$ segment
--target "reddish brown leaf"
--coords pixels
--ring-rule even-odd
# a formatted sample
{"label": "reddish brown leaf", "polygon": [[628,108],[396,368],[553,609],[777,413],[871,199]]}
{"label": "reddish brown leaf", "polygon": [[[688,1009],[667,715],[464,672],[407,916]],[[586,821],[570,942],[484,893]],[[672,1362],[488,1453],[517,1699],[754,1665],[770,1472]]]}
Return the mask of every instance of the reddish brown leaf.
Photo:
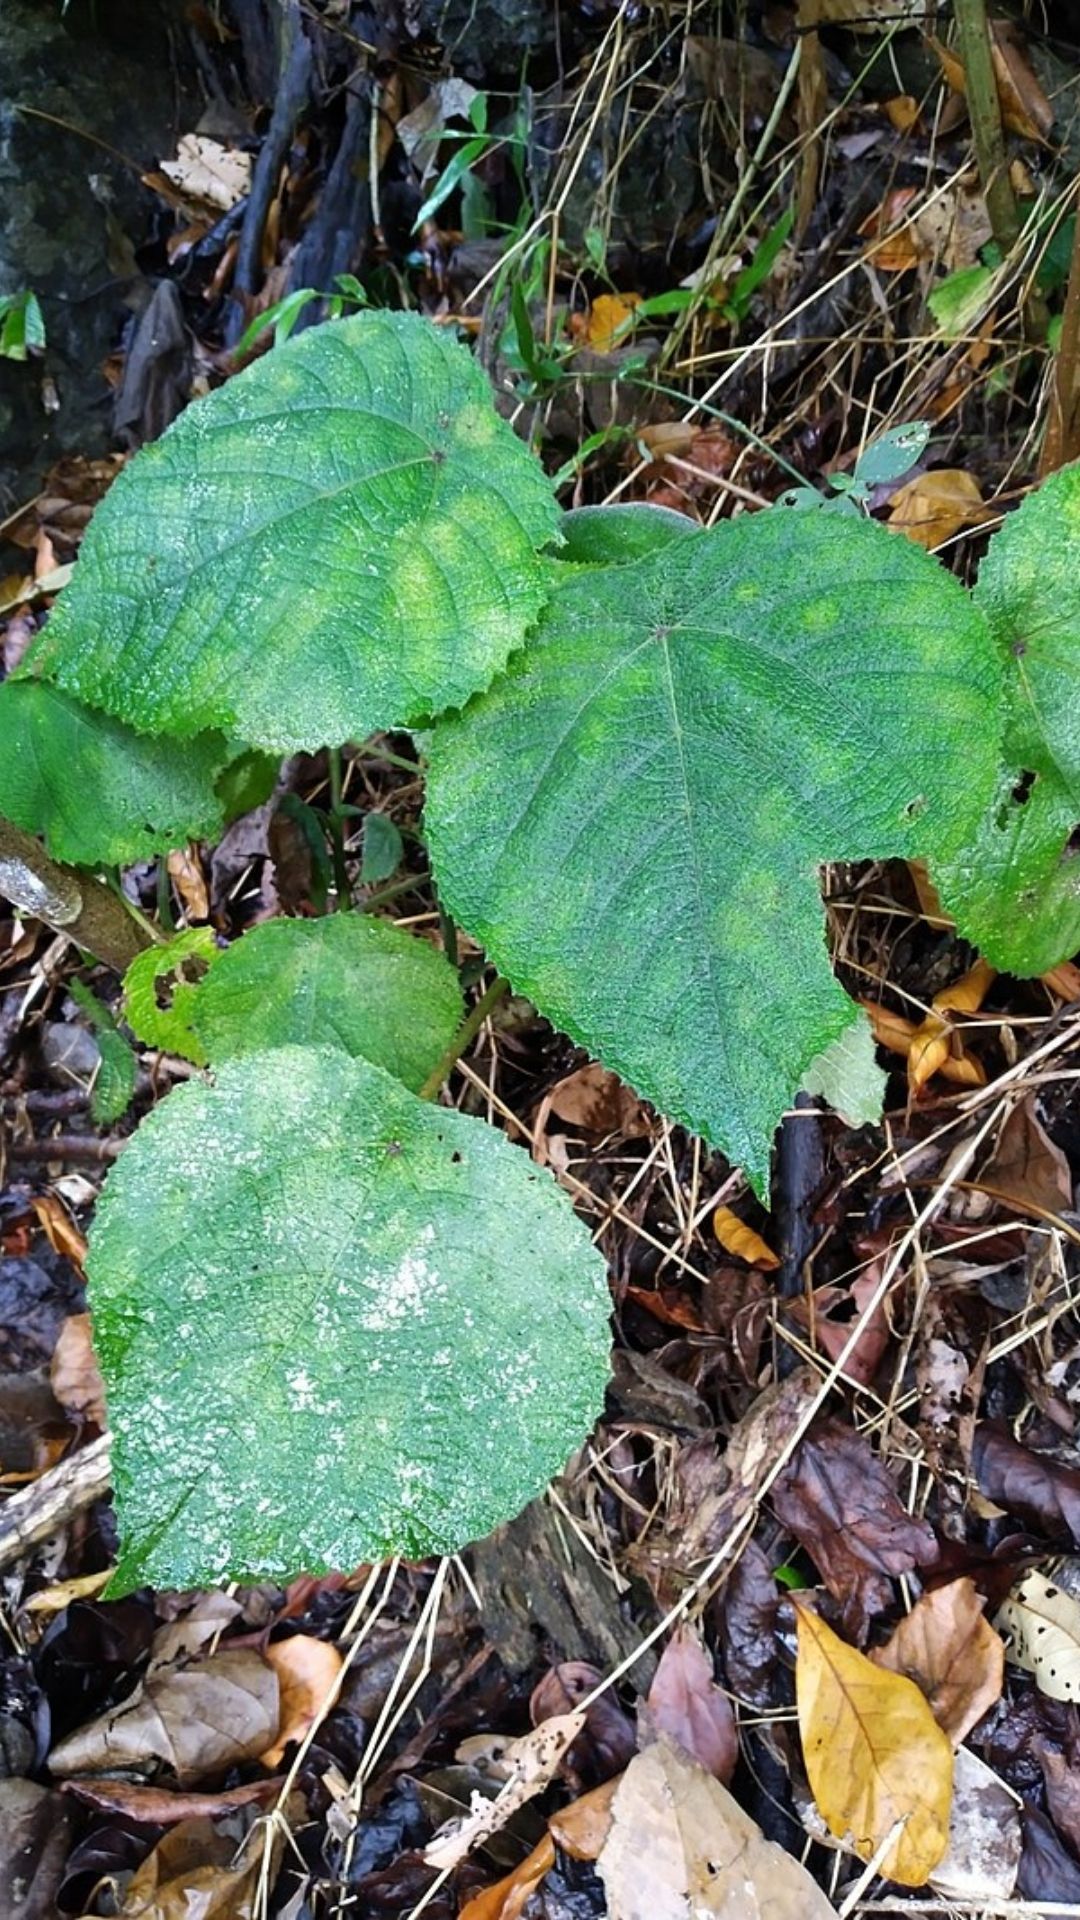
{"label": "reddish brown leaf", "polygon": [[1043,1773],[1049,1810],[1056,1827],[1075,1852],[1080,1851],[1080,1770],[1069,1765],[1063,1754],[1048,1746],[1045,1741],[1038,1741],[1035,1748]]}
{"label": "reddish brown leaf", "polygon": [[1080,1902],[1080,1867],[1064,1847],[1049,1820],[1032,1806],[1024,1805],[1021,1814],[1024,1838],[1016,1886],[1016,1898],[1031,1902],[1043,1901],[1075,1908]]}
{"label": "reddish brown leaf", "polygon": [[963,1577],[925,1593],[883,1646],[870,1652],[874,1663],[910,1678],[927,1698],[937,1723],[957,1747],[1001,1695],[1004,1671],[1004,1644],[985,1617],[973,1581]]}
{"label": "reddish brown leaf", "polygon": [[892,1603],[891,1577],[932,1563],[938,1553],[934,1533],[926,1522],[907,1513],[886,1470],[865,1441],[838,1420],[826,1419],[813,1426],[772,1488],[772,1502],[779,1519],[809,1553],[831,1593],[843,1604],[847,1630],[862,1637],[869,1617]]}
{"label": "reddish brown leaf", "polygon": [[723,1589],[719,1619],[725,1669],[728,1681],[738,1698],[762,1709],[775,1705],[775,1689],[778,1676],[776,1629],[780,1593],[767,1557],[753,1539],[744,1548]]}
{"label": "reddish brown leaf", "polygon": [[1009,1115],[1001,1131],[995,1151],[979,1174],[978,1186],[1022,1212],[1033,1212],[1037,1218],[1046,1213],[1057,1214],[1073,1206],[1073,1181],[1067,1157],[1051,1140],[1038,1118],[1033,1097],[1029,1097]]}
{"label": "reddish brown leaf", "polygon": [[114,1779],[87,1779],[64,1781],[61,1791],[73,1794],[88,1804],[138,1823],[167,1826],[192,1818],[213,1819],[248,1804],[270,1802],[277,1796],[282,1784],[281,1777],[263,1779],[216,1793],[185,1793]]}
{"label": "reddish brown leaf", "polygon": [[972,1456],[972,1465],[980,1492],[997,1506],[1056,1541],[1069,1538],[1080,1544],[1080,1470],[1063,1464],[1021,1445],[1006,1431],[987,1421],[977,1426]]}
{"label": "reddish brown leaf", "polygon": [[[585,1776],[604,1779],[625,1768],[637,1747],[634,1725],[610,1691],[600,1695],[586,1710],[585,1729],[566,1756],[562,1771],[572,1786],[580,1787]],[[600,1682],[601,1673],[584,1661],[566,1661],[550,1669],[538,1683],[530,1698],[530,1713],[535,1725],[575,1710]]]}
{"label": "reddish brown leaf", "polygon": [[693,1628],[685,1624],[676,1628],[664,1651],[639,1718],[642,1747],[663,1734],[726,1786],[738,1761],[739,1743],[733,1710],[726,1694],[715,1682],[713,1664],[701,1638]]}

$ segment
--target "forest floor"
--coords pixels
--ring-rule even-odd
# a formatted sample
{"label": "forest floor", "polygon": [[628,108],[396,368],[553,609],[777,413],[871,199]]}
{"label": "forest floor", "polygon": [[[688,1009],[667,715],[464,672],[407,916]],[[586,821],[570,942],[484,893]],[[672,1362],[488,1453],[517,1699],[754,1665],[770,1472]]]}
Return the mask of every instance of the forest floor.
{"label": "forest floor", "polygon": [[[758,1833],[804,1863],[838,1913],[1080,1913],[1080,1318],[1073,1295],[1080,1242],[1080,970],[1067,962],[1039,981],[995,976],[956,935],[920,869],[888,863],[829,869],[822,878],[836,972],[870,1011],[888,1081],[883,1123],[858,1128],[804,1097],[780,1129],[768,1211],[728,1162],[650,1109],[513,996],[498,1004],[455,1069],[443,1098],[500,1126],[564,1185],[610,1266],[615,1351],[605,1419],[545,1498],[462,1557],[219,1592],[102,1597],[114,1548],[101,1403],[82,1295],[83,1238],[102,1179],[138,1120],[190,1067],[142,1048],[131,1110],[106,1126],[90,1114],[102,1048],[71,981],[116,1008],[119,982],[54,932],[0,910],[0,1918],[120,1914],[160,1920],[368,1915],[397,1920],[594,1920],[683,1914],[695,1873],[710,1883],[694,1912],[806,1914]],[[411,29],[440,10],[327,1],[296,13],[311,54],[295,99],[265,66],[254,8],[189,7],[184,55],[205,95],[204,147],[148,174],[149,228],[136,256],[157,316],[129,326],[106,372],[124,404],[113,453],[67,457],[4,525],[2,666],[16,666],[125,452],[298,320],[326,311],[297,290],[419,309],[473,340],[507,413],[559,479],[562,504],[648,499],[709,523],[853,473],[868,444],[925,421],[919,456],[872,485],[866,510],[973,579],[988,536],[1034,484],[1055,392],[1080,169],[1080,8],[1001,7],[993,44],[1016,232],[995,231],[976,157],[951,20],[925,30],[922,5],[840,0],[794,5],[481,4],[463,37]],[[879,1876],[890,1833],[869,1860],[834,1842],[809,1787],[794,1703],[800,1592],[841,1641],[920,1678],[961,1748],[950,1863],[916,1891]],[[125,876],[130,898],[164,925],[234,935],[261,918],[325,911],[337,885],[326,758],[295,757],[271,801],[203,843]],[[398,828],[401,855],[387,880],[362,879],[360,842],[344,846],[350,895],[443,944],[448,931],[426,873],[420,784],[396,735],[346,753],[342,795]],[[1019,1630],[1005,1660],[991,1621],[1027,1574],[1042,1576],[1059,1668],[1053,1693]],[[894,1704],[868,1698],[868,1753],[833,1728],[836,1769],[882,1769]],[[718,1780],[750,1818],[736,1871],[715,1862]],[[496,1832],[429,1855],[436,1831],[502,1792]],[[570,1745],[545,1753],[530,1730],[585,1705]],[[491,976],[462,935],[457,952],[474,999]],[[897,1631],[918,1601],[918,1637]]]}

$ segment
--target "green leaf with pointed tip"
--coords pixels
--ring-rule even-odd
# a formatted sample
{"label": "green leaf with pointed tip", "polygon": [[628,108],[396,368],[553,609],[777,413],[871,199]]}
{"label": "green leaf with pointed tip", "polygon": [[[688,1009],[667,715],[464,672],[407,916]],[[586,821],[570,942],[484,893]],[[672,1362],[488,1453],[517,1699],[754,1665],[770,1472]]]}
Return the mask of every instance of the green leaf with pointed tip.
{"label": "green leaf with pointed tip", "polygon": [[810,1066],[803,1075],[802,1090],[812,1096],[820,1097],[851,1126],[878,1124],[882,1117],[887,1075],[877,1064],[874,1036],[864,1010],[856,1009],[854,1019]]}
{"label": "green leaf with pointed tip", "polygon": [[105,1182],[88,1254],[89,1302],[108,1399],[121,1546],[114,1593],[145,1583],[183,1589],[230,1577],[284,1579],[297,1572],[348,1569],[398,1551],[415,1558],[457,1550],[520,1510],[581,1443],[601,1411],[609,1350],[605,1266],[551,1176],[484,1122],[422,1102],[380,1069],[333,1049],[287,1048],[228,1063],[212,1085],[188,1082],[150,1114]]}
{"label": "green leaf with pointed tip", "polygon": [[725,1150],[764,1190],[772,1131],[807,1067],[852,1020],[851,1005],[829,970],[817,871],[821,861],[954,851],[975,825],[993,783],[995,752],[985,721],[997,698],[1000,668],[984,618],[937,562],[870,522],[766,512],[681,539],[633,564],[574,572],[554,594],[536,635],[492,690],[431,730],[426,833],[442,901],[521,993],[658,1107]]}
{"label": "green leaf with pointed tip", "polygon": [[254,927],[218,957],[191,1005],[191,1023],[207,1057],[214,1063],[259,1050],[291,1044],[331,1044],[380,1066],[417,1092],[451,1044],[464,1015],[458,978],[445,956],[420,939],[379,920],[356,914],[337,913],[317,919],[277,919]]}
{"label": "green leaf with pointed tip", "polygon": [[288,751],[339,742],[420,719],[483,688],[523,639],[545,592],[536,550],[556,534],[559,516],[540,465],[495,411],[483,372],[449,334],[416,315],[368,312],[297,336],[191,407],[123,470],[93,518],[72,580],[51,615],[34,656],[64,688],[148,731],[190,736],[209,726],[235,732],[252,745]]}
{"label": "green leaf with pointed tip", "polygon": [[687,516],[667,508],[634,502],[609,507],[589,506],[573,509],[564,514],[560,525],[565,543],[558,556],[561,562],[584,564],[620,564],[636,560],[670,543],[698,532],[699,525]]}
{"label": "green leaf with pointed tip", "polygon": [[207,970],[221,958],[213,932],[205,926],[185,930],[166,943],[148,948],[133,960],[124,975],[124,1015],[136,1035],[145,1044],[180,1056],[200,1066],[207,1065],[207,1055],[192,1025],[192,1014]]}
{"label": "green leaf with pointed tip", "polygon": [[962,930],[998,968],[1022,975],[1041,973],[1080,950],[1080,858],[1068,845],[1080,816],[1080,467],[1074,464],[1049,477],[1004,524],[991,543],[980,570],[974,598],[986,614],[999,646],[1005,670],[1005,728],[997,789],[970,846],[956,860],[934,866],[934,877],[943,899]]}
{"label": "green leaf with pointed tip", "polygon": [[206,733],[186,743],[138,734],[115,718],[87,707],[48,683],[29,677],[8,679],[0,685],[0,813],[27,830],[43,834],[51,854],[61,861],[89,866],[126,864],[182,844],[190,838],[217,836],[224,814],[214,784],[230,753],[221,734]]}

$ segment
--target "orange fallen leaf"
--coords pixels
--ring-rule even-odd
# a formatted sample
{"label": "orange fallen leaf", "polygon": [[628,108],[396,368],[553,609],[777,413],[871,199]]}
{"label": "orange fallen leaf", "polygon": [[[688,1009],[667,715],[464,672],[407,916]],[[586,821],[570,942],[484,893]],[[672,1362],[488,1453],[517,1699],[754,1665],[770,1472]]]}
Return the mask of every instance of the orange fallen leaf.
{"label": "orange fallen leaf", "polygon": [[510,1873],[472,1897],[460,1911],[459,1920],[518,1920],[530,1898],[555,1862],[555,1845],[549,1832],[537,1844],[521,1863]]}
{"label": "orange fallen leaf", "polygon": [[[991,22],[992,57],[1003,121],[1008,129],[1021,137],[1044,142],[1054,123],[1054,111],[1019,46],[1003,22]],[[929,44],[939,60],[945,80],[952,89],[966,98],[966,75],[961,59],[933,36],[927,36]]]}
{"label": "orange fallen leaf", "polygon": [[885,1877],[905,1886],[923,1886],[947,1850],[953,1781],[953,1746],[934,1718],[926,1699],[911,1680],[882,1668],[844,1641],[797,1595],[792,1595],[798,1626],[796,1687],[799,1728],[808,1779],[817,1807],[834,1837],[850,1845],[864,1861],[875,1857],[888,1840],[879,1868]]}
{"label": "orange fallen leaf", "polygon": [[30,1204],[54,1251],[67,1258],[82,1272],[87,1250],[87,1240],[74,1223],[60,1199],[54,1193],[34,1197]]}
{"label": "orange fallen leaf", "polygon": [[872,240],[866,256],[875,267],[886,272],[905,272],[918,265],[921,254],[917,231],[909,221],[898,225],[905,209],[917,195],[918,189],[906,187],[889,192],[878,208],[858,227],[859,234]]}
{"label": "orange fallen leaf", "polygon": [[599,295],[592,303],[586,329],[586,343],[596,352],[607,353],[624,344],[631,330],[629,323],[636,307],[640,304],[641,296],[634,292]]}
{"label": "orange fallen leaf", "polygon": [[929,1015],[914,1029],[908,1054],[908,1080],[913,1095],[917,1096],[935,1073],[943,1069],[946,1061],[955,1053],[957,1036],[949,1016],[953,1014],[970,1014],[979,1010],[996,976],[996,971],[981,959],[965,975],[934,997]]}
{"label": "orange fallen leaf", "polygon": [[561,1850],[577,1860],[592,1861],[598,1857],[610,1832],[612,1803],[623,1775],[619,1774],[558,1811],[549,1818],[549,1829]]}
{"label": "orange fallen leaf", "polygon": [[744,1222],[728,1206],[720,1206],[713,1215],[713,1226],[716,1237],[722,1247],[751,1265],[767,1270],[775,1270],[781,1263],[779,1258],[758,1233]]}
{"label": "orange fallen leaf", "polygon": [[900,94],[884,102],[884,110],[893,128],[898,131],[907,132],[916,126],[920,116],[920,109],[917,100],[909,94]]}
{"label": "orange fallen leaf", "polygon": [[894,1630],[888,1641],[869,1655],[875,1664],[911,1679],[926,1698],[938,1724],[956,1747],[997,1701],[1002,1691],[1004,1668],[1004,1643],[983,1614],[982,1603],[971,1578],[963,1577],[926,1592]]}
{"label": "orange fallen leaf", "polygon": [[[861,999],[860,1004],[868,1014],[876,1042],[907,1059],[910,1055],[914,1036],[918,1030],[914,1024],[879,1003]],[[970,1087],[980,1087],[986,1084],[986,1074],[980,1063],[962,1051],[958,1053],[950,1053],[938,1069],[941,1077],[955,1084]]]}
{"label": "orange fallen leaf", "polygon": [[1040,976],[1041,983],[1065,1002],[1074,1003],[1080,1000],[1080,969],[1073,962],[1064,962]]}
{"label": "orange fallen leaf", "polygon": [[267,1646],[265,1657],[277,1673],[280,1691],[280,1717],[277,1737],[273,1745],[259,1756],[262,1765],[273,1771],[281,1764],[286,1747],[292,1741],[300,1742],[314,1723],[325,1714],[333,1700],[343,1661],[338,1649],[329,1642],[305,1635],[296,1635]]}
{"label": "orange fallen leaf", "polygon": [[983,501],[979,487],[973,476],[960,469],[940,469],[918,475],[895,492],[892,496],[887,524],[927,550],[937,547],[965,528],[983,523],[993,512]]}
{"label": "orange fallen leaf", "polygon": [[207,884],[197,854],[192,847],[175,849],[167,856],[167,870],[182,902],[188,919],[191,923],[204,922],[209,918],[210,906]]}

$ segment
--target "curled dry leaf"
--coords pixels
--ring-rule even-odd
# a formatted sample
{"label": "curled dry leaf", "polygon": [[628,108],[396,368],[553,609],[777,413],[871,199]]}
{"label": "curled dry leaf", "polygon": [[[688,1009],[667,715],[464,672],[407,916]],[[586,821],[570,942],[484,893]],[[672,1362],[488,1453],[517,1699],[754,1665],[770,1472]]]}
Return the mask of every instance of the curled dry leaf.
{"label": "curled dry leaf", "polygon": [[336,1697],[343,1668],[342,1656],[333,1644],[311,1636],[295,1635],[266,1647],[265,1657],[278,1676],[280,1699],[280,1723],[274,1743],[260,1756],[264,1766],[273,1770],[280,1766],[289,1743],[302,1741],[309,1729],[329,1711]]}
{"label": "curled dry leaf", "polygon": [[208,1819],[194,1818],[170,1829],[137,1870],[127,1888],[119,1912],[120,1920],[231,1920],[255,1920],[260,1874],[265,1871],[271,1886],[277,1873],[286,1828],[275,1823],[268,1832],[260,1825],[249,1830],[238,1853],[236,1836],[219,1829]]}
{"label": "curled dry leaf", "polygon": [[85,1237],[72,1220],[65,1206],[55,1193],[35,1196],[31,1202],[32,1208],[54,1251],[70,1260],[81,1274],[85,1263],[87,1244]]}
{"label": "curled dry leaf", "polygon": [[118,1771],[154,1774],[163,1769],[172,1773],[181,1786],[190,1785],[265,1752],[277,1730],[279,1717],[279,1685],[275,1670],[253,1649],[226,1650],[192,1666],[165,1670],[145,1680],[125,1704],[100,1716],[61,1741],[48,1757],[54,1776]]}
{"label": "curled dry leaf", "polygon": [[985,505],[978,485],[972,475],[960,469],[936,469],[917,476],[895,491],[891,499],[887,524],[927,550],[937,547],[968,527],[979,525],[992,516],[992,510]]}
{"label": "curled dry leaf", "polygon": [[1012,1110],[1002,1127],[995,1151],[978,1175],[978,1187],[1022,1212],[1057,1215],[1073,1206],[1073,1181],[1067,1157],[1051,1139],[1038,1118],[1033,1095]]}
{"label": "curled dry leaf", "polygon": [[953,1750],[914,1682],[878,1666],[841,1639],[806,1604],[795,1599],[798,1633],[796,1688],[800,1734],[809,1783],[818,1808],[831,1833],[867,1861],[892,1837],[881,1859],[881,1873],[905,1886],[924,1886],[946,1852],[952,1794]]}
{"label": "curled dry leaf", "polygon": [[844,1605],[846,1626],[861,1634],[868,1616],[883,1609],[892,1602],[891,1578],[934,1561],[938,1548],[930,1525],[906,1511],[886,1470],[864,1439],[839,1420],[829,1418],[814,1424],[773,1486],[772,1501],[777,1517],[810,1554],[830,1592]]}
{"label": "curled dry leaf", "polygon": [[939,1725],[956,1747],[1001,1695],[1004,1671],[1004,1643],[983,1615],[982,1602],[971,1579],[964,1577],[925,1593],[883,1646],[869,1655],[877,1665],[910,1678],[926,1698]]}
{"label": "curled dry leaf", "polygon": [[713,1225],[716,1238],[724,1249],[754,1266],[770,1271],[779,1268],[781,1263],[778,1257],[759,1234],[740,1219],[732,1209],[722,1205],[714,1212]]}
{"label": "curled dry leaf", "polygon": [[104,1430],[107,1421],[103,1382],[92,1342],[90,1316],[84,1313],[70,1315],[63,1323],[50,1361],[50,1382],[54,1396],[67,1412],[90,1421]]}
{"label": "curled dry leaf", "polygon": [[1024,1576],[999,1610],[995,1623],[1005,1636],[1007,1656],[1012,1663],[1033,1674],[1040,1690],[1051,1698],[1067,1701],[1080,1701],[1080,1602],[1034,1568]]}
{"label": "curled dry leaf", "polygon": [[1010,1900],[1015,1887],[1022,1843],[1018,1800],[997,1774],[969,1749],[962,1747],[955,1754],[952,1804],[947,1851],[930,1878],[932,1889],[946,1900],[985,1904]]}
{"label": "curled dry leaf", "polygon": [[63,1782],[61,1790],[96,1808],[138,1823],[167,1827],[195,1817],[213,1819],[249,1804],[267,1803],[276,1797],[282,1785],[280,1778],[263,1779],[216,1793],[186,1793],[109,1778],[83,1778]]}
{"label": "curled dry leaf", "polygon": [[546,1720],[511,1745],[504,1756],[512,1769],[498,1795],[491,1800],[476,1792],[469,1813],[440,1831],[424,1850],[425,1863],[439,1870],[451,1870],[475,1848],[500,1830],[514,1813],[551,1783],[565,1754],[586,1724],[585,1713],[578,1711]]}
{"label": "curled dry leaf", "polygon": [[613,1073],[594,1062],[590,1062],[558,1082],[541,1105],[537,1118],[537,1132],[541,1131],[549,1110],[570,1126],[597,1133],[619,1133],[628,1138],[641,1137],[650,1131],[649,1117],[637,1096]]}
{"label": "curled dry leaf", "polygon": [[646,1700],[639,1715],[639,1728],[644,1735],[643,1744],[662,1735],[680,1748],[726,1786],[734,1773],[739,1751],[738,1735],[732,1706],[725,1692],[715,1683],[713,1662],[698,1631],[685,1623],[675,1629],[663,1653]]}
{"label": "curled dry leaf", "polygon": [[613,1798],[611,1831],[596,1864],[606,1892],[608,1920],[807,1920],[835,1920],[835,1910],[801,1864],[762,1832],[723,1785],[664,1739],[633,1758]]}
{"label": "curled dry leaf", "polygon": [[[910,1058],[918,1029],[914,1023],[893,1012],[882,1004],[864,999],[859,1003],[868,1014],[877,1043],[906,1059]],[[959,1085],[973,1087],[986,1085],[986,1074],[980,1063],[961,1049],[958,1035],[953,1035],[956,1050],[945,1057],[937,1070],[942,1078]]]}
{"label": "curled dry leaf", "polygon": [[1080,1471],[1032,1450],[1015,1441],[1005,1429],[985,1421],[976,1428],[971,1462],[979,1490],[988,1500],[1056,1541],[1071,1538],[1080,1545]]}
{"label": "curled dry leaf", "polygon": [[933,997],[930,1012],[913,1033],[908,1054],[908,1080],[913,1095],[919,1095],[932,1077],[944,1068],[946,1062],[956,1051],[957,1036],[952,1023],[952,1015],[969,1015],[979,1010],[996,976],[995,970],[981,959],[965,975]]}

